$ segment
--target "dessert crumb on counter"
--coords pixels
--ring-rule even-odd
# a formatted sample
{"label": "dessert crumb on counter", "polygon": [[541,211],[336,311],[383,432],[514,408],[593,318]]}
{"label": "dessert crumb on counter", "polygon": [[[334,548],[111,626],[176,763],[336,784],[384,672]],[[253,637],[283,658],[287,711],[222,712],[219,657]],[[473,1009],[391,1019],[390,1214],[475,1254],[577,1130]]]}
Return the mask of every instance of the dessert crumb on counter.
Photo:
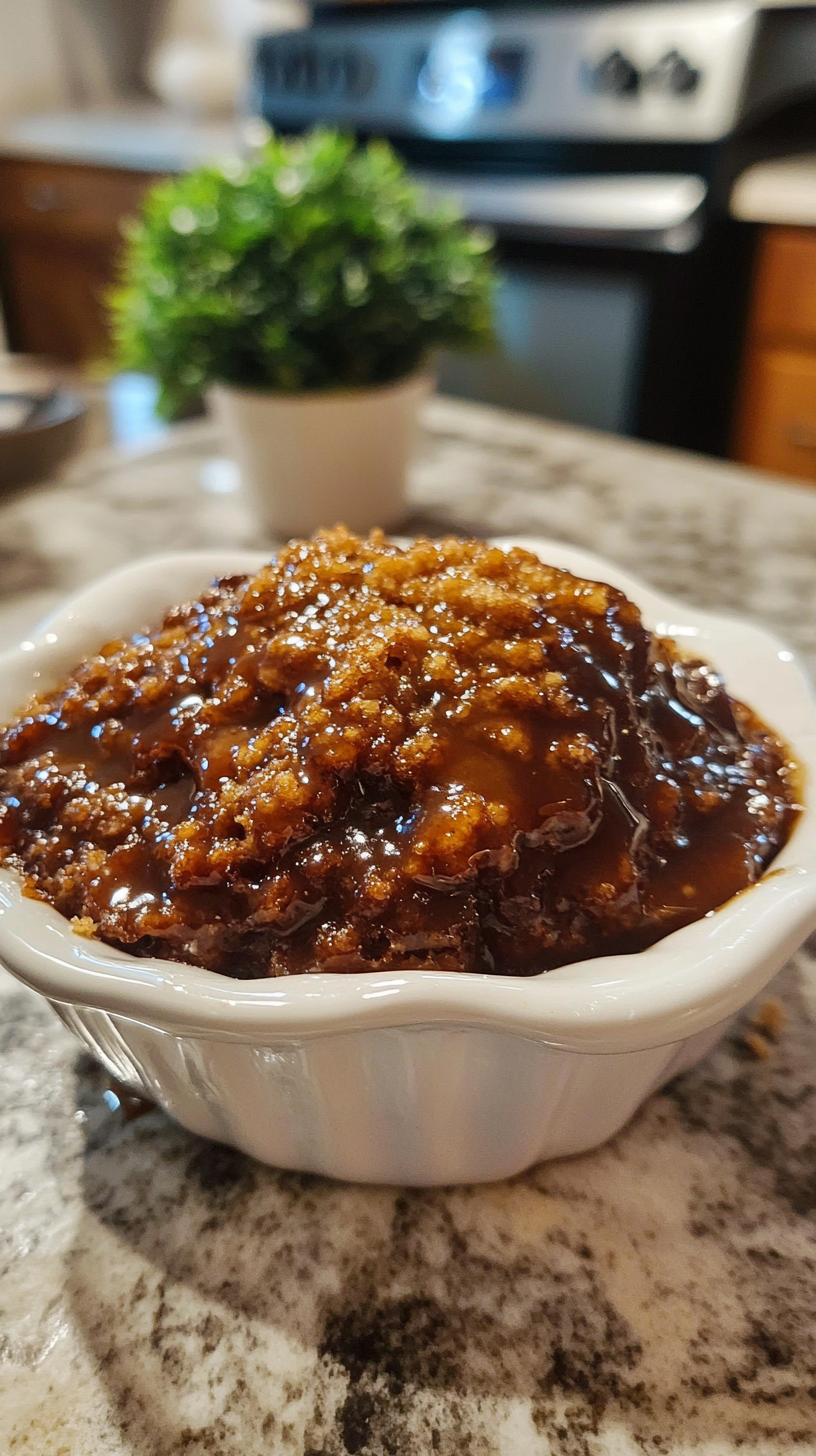
{"label": "dessert crumb on counter", "polygon": [[775,1042],[785,1030],[786,1022],[785,1012],[781,1003],[775,999],[770,999],[764,1002],[752,1019],[752,1026]]}
{"label": "dessert crumb on counter", "polygon": [[741,1041],[745,1048],[758,1060],[766,1060],[771,1056],[775,1045],[780,1039],[786,1027],[786,1015],[782,1005],[777,999],[769,999],[760,1006],[751,1017],[749,1029],[742,1034]]}
{"label": "dessert crumb on counter", "polygon": [[771,1053],[772,1049],[770,1044],[763,1035],[756,1031],[749,1031],[744,1034],[743,1039],[744,1044],[754,1057],[760,1060],[767,1060]]}

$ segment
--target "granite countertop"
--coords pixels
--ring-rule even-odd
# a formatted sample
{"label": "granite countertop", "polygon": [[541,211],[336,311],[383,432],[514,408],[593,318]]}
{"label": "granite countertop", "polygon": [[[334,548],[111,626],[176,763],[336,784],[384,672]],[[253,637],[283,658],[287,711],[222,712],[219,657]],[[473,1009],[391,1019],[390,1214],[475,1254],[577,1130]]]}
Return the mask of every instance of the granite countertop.
{"label": "granite countertop", "polygon": [[733,216],[744,221],[774,224],[816,226],[816,153],[759,162],[747,168],[735,182],[730,199],[730,209]]}
{"label": "granite countertop", "polygon": [[[746,1044],[744,1022],[697,1068],[654,1097],[625,1131],[599,1152],[538,1167],[508,1184],[428,1191],[346,1186],[265,1167],[187,1134],[156,1111],[126,1123],[102,1075],[36,997],[0,973],[0,1449],[12,1456],[600,1456],[816,1453],[816,952],[799,954],[769,993],[785,1010],[778,1042]],[[720,464],[449,401],[431,401],[411,491],[414,526],[553,534],[606,554],[679,596],[755,617],[781,632],[816,666],[816,493]],[[131,557],[156,549],[256,542],[259,536],[233,467],[204,423],[183,427],[143,451],[85,457],[61,484],[0,502],[0,636],[17,637],[66,591]]]}
{"label": "granite countertop", "polygon": [[243,150],[240,119],[218,119],[190,117],[152,102],[122,103],[115,106],[37,113],[5,120],[0,127],[0,155],[95,165],[150,172],[181,172]]}
{"label": "granite countertop", "polygon": [[[239,118],[211,119],[186,116],[152,101],[101,107],[31,114],[9,119],[0,126],[0,155],[153,172],[182,172],[202,164],[244,152],[247,144],[246,122]],[[743,221],[816,226],[816,155],[806,155],[756,163],[745,170],[733,185],[729,208],[733,216]]]}

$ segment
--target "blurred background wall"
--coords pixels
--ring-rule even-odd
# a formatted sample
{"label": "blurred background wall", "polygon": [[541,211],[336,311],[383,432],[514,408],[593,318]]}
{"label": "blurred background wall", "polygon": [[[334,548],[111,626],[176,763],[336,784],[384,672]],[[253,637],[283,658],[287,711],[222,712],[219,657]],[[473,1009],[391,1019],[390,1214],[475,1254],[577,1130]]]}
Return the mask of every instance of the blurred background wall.
{"label": "blurred background wall", "polygon": [[2,0],[0,7],[0,118],[62,107],[104,105],[120,100],[123,91],[149,93],[150,56],[164,57],[166,65],[193,68],[205,47],[222,58],[223,66],[238,66],[252,37],[262,30],[272,31],[304,23],[308,9],[302,0]]}
{"label": "blurred background wall", "polygon": [[0,117],[63,105],[69,100],[68,76],[60,49],[58,28],[55,24],[51,0],[4,0],[0,7]]}

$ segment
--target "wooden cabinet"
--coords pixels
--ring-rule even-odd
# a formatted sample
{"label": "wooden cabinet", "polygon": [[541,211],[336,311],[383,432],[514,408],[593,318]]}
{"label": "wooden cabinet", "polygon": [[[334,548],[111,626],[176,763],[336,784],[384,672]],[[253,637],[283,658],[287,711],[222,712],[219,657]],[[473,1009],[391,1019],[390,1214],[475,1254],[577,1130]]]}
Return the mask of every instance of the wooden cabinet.
{"label": "wooden cabinet", "polygon": [[816,481],[816,349],[811,353],[777,347],[756,347],[750,357],[744,391],[739,458],[747,463]]}
{"label": "wooden cabinet", "polygon": [[816,482],[816,229],[775,227],[767,228],[761,241],[743,371],[735,439],[735,457],[744,463]]}
{"label": "wooden cabinet", "polygon": [[151,174],[103,167],[0,157],[0,277],[9,346],[15,350],[45,354],[65,362],[84,363],[105,356],[108,346],[104,296],[115,276],[115,261],[122,244],[121,219],[137,211],[146,188],[155,179]]}

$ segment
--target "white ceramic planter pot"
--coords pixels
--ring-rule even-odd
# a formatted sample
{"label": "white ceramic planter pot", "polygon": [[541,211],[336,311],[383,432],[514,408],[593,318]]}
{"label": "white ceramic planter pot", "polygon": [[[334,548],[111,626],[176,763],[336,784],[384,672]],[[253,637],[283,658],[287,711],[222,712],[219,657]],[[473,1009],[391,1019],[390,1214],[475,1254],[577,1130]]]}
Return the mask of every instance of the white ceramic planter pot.
{"label": "white ceramic planter pot", "polygon": [[397,525],[405,514],[407,469],[417,436],[419,407],[432,388],[432,377],[424,372],[381,388],[331,391],[287,395],[217,384],[210,392],[210,404],[228,448],[240,466],[245,484],[255,499],[262,524],[275,536],[302,535],[340,522],[361,533],[376,525],[389,529]]}

